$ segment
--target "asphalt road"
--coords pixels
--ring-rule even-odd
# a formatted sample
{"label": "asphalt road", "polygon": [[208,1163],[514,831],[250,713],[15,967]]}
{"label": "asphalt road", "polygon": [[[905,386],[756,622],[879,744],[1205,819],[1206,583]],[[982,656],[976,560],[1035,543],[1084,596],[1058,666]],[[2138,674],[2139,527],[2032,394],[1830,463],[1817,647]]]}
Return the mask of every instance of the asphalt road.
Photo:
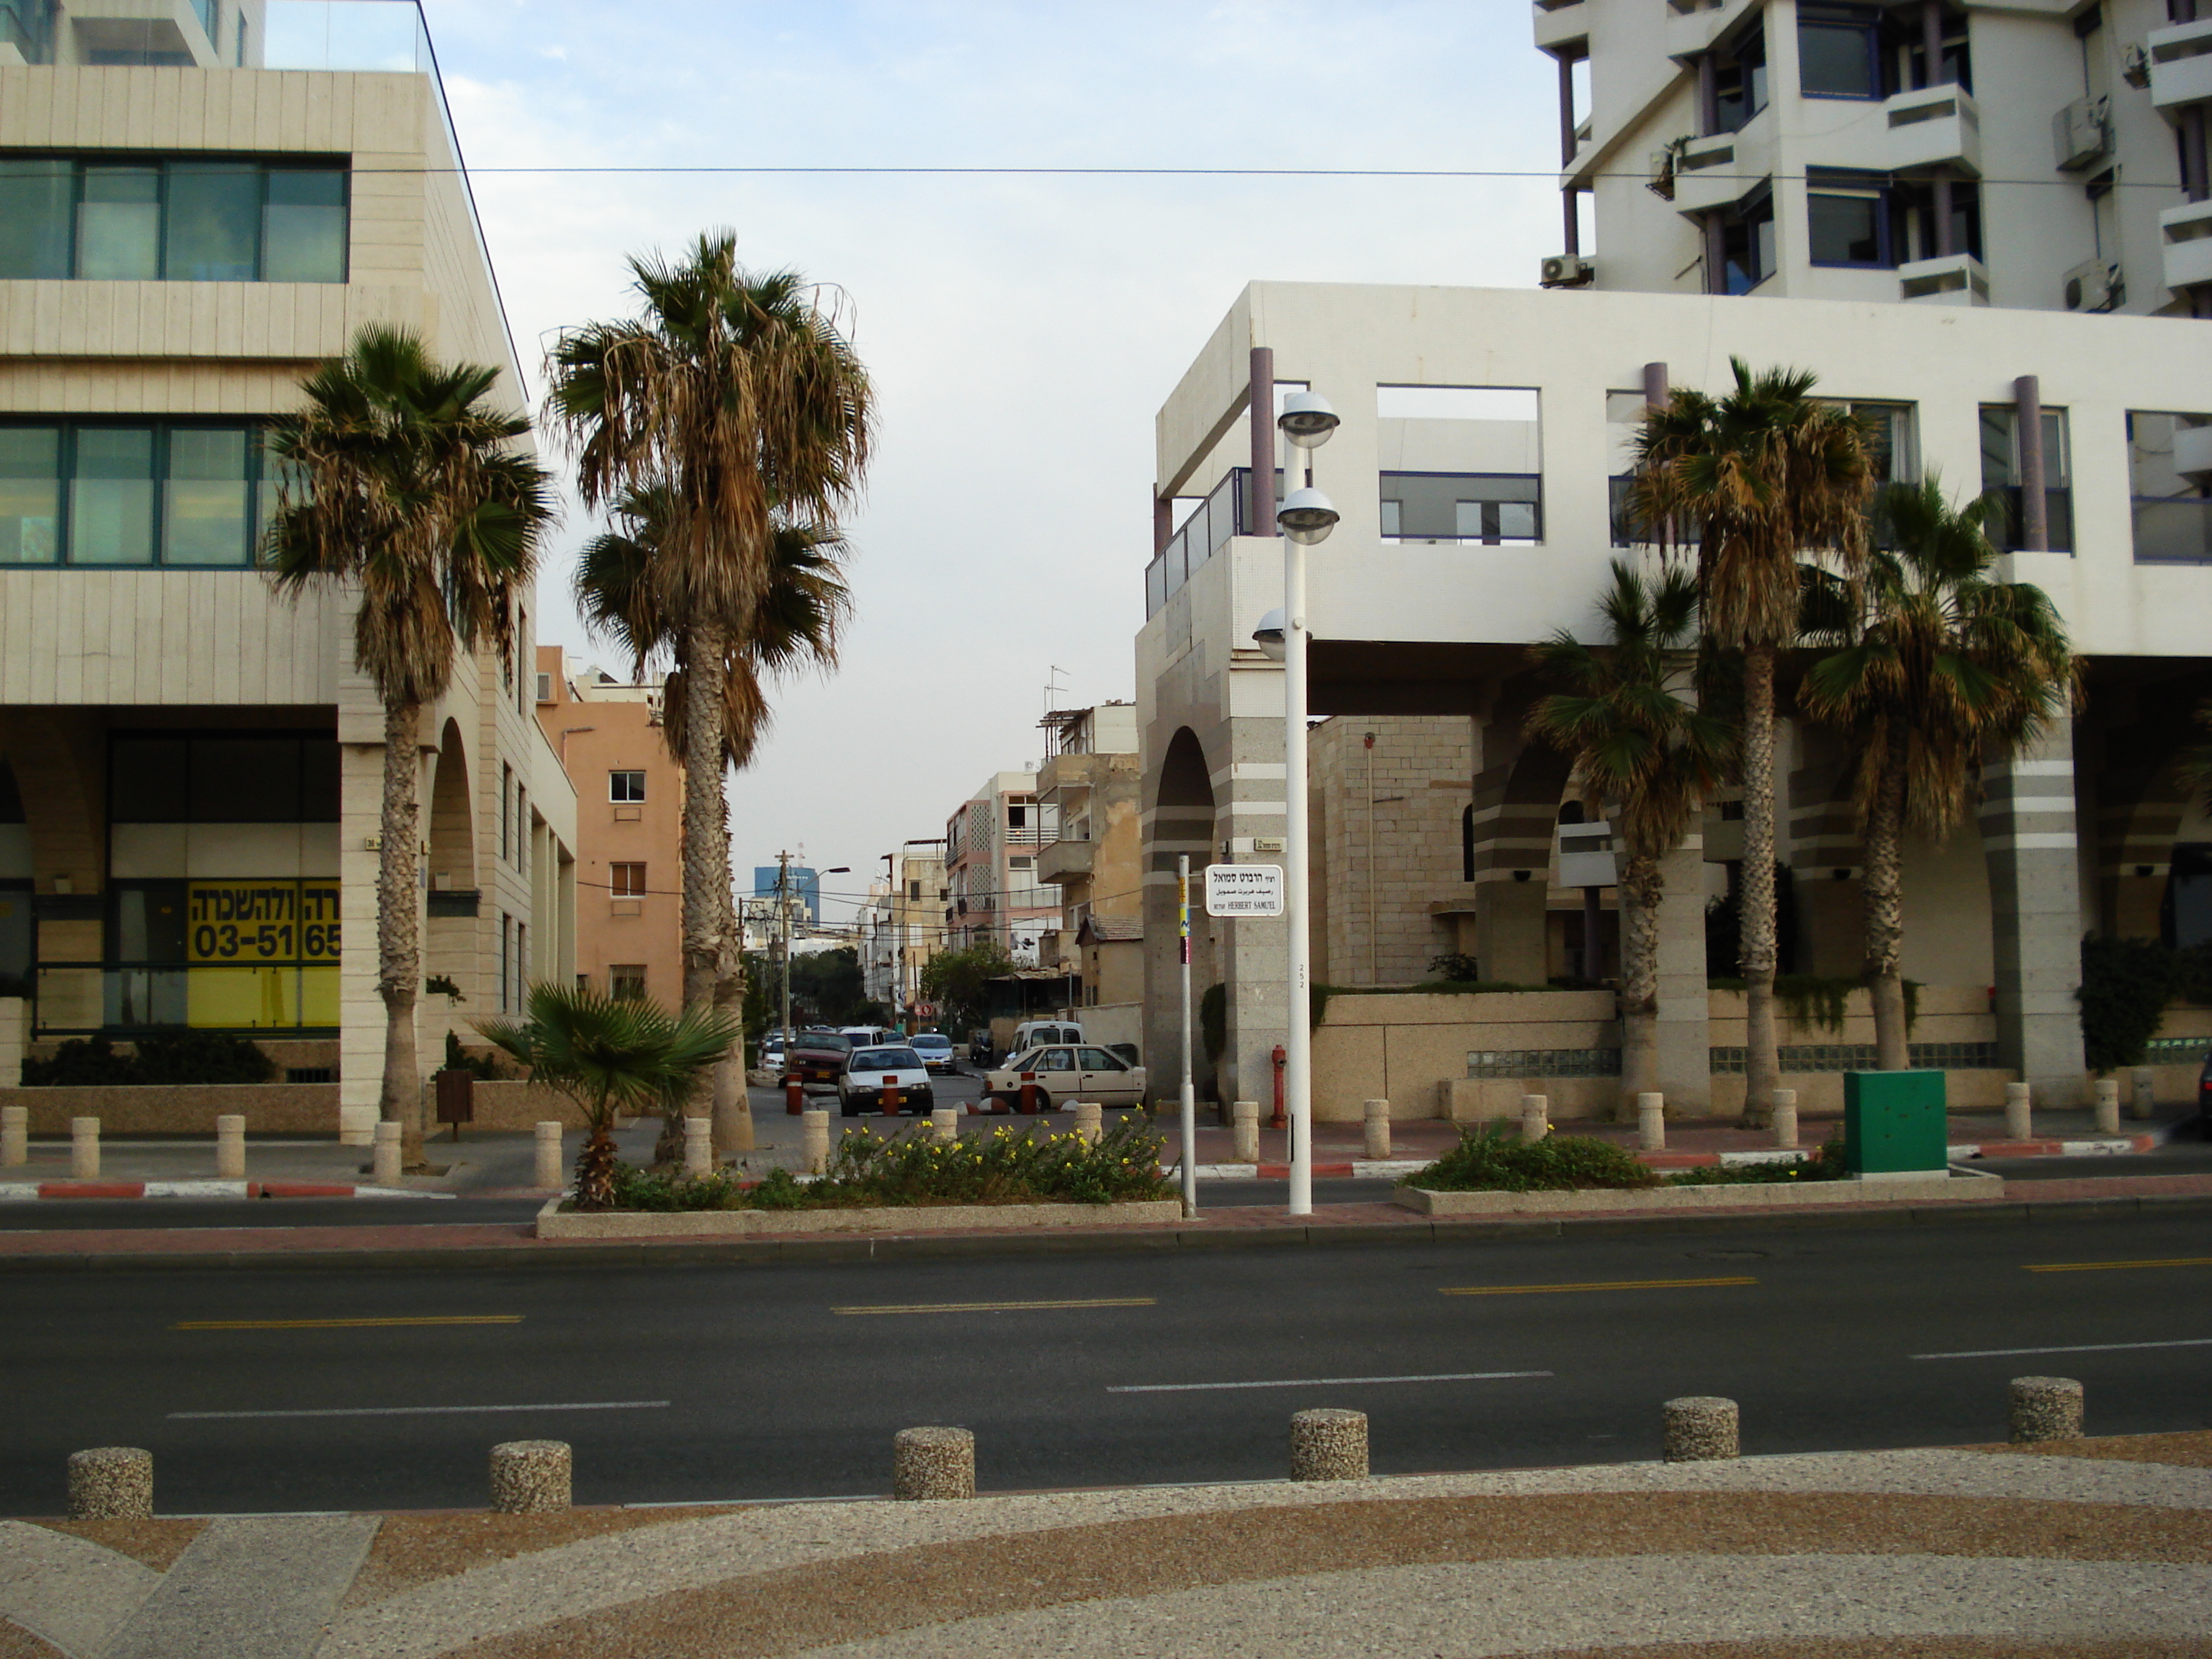
{"label": "asphalt road", "polygon": [[2055,1224],[1710,1233],[1395,1246],[545,1273],[167,1273],[1,1278],[0,1512],[58,1513],[69,1450],[116,1443],[154,1450],[163,1513],[481,1505],[486,1448],[501,1439],[557,1437],[575,1445],[580,1503],[820,1497],[883,1492],[894,1431],[917,1422],[958,1422],[978,1432],[980,1484],[992,1489],[1266,1478],[1283,1473],[1288,1413],[1324,1403],[1369,1412],[1378,1472],[1563,1464],[1656,1456],[1661,1402],[1682,1393],[1722,1393],[1741,1401],[1747,1452],[1990,1442],[2002,1436],[2005,1379],[2037,1372],[2081,1378],[2093,1432],[2194,1430],[2212,1423],[2212,1242],[2200,1217]]}

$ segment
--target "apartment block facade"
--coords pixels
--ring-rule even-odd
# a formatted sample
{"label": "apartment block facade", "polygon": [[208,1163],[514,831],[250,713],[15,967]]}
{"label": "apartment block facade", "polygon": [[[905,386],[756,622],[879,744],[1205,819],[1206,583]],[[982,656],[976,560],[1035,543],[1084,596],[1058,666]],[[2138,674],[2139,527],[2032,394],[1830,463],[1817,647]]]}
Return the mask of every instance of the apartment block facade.
{"label": "apartment block facade", "polygon": [[991,939],[1024,966],[1038,967],[1041,939],[1056,930],[1059,917],[1058,892],[1043,885],[1036,866],[1040,851],[1057,838],[1056,810],[1038,799],[1038,776],[1033,769],[995,773],[947,819],[945,861],[948,896],[944,910],[947,948],[963,948]]}
{"label": "apartment block facade", "polygon": [[1099,983],[1084,965],[1095,960],[1078,942],[1084,923],[1091,917],[1135,921],[1142,916],[1139,842],[1141,767],[1134,705],[1111,702],[1090,708],[1055,711],[1045,718],[1049,750],[1037,775],[1038,800],[1049,810],[1054,836],[1040,849],[1036,867],[1040,881],[1059,889],[1059,927],[1039,940],[1041,964],[1084,975],[1084,1001],[1098,1001]]}

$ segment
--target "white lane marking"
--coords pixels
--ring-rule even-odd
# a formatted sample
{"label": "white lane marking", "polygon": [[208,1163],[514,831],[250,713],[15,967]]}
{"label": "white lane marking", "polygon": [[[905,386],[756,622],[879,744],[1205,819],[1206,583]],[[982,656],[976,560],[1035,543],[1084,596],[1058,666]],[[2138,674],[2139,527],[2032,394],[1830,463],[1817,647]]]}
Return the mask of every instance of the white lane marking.
{"label": "white lane marking", "polygon": [[1347,1376],[1305,1379],[1109,1386],[1105,1391],[1111,1393],[1133,1393],[1231,1390],[1325,1386],[1433,1382],[1450,1381],[1497,1380],[1553,1376],[1551,1370],[1516,1370],[1511,1371],[1399,1376]]}
{"label": "white lane marking", "polygon": [[2212,1338],[2203,1338],[2106,1344],[2027,1347],[1917,1354],[1908,1357],[1915,1360],[1929,1360],[1992,1357],[2009,1357],[2207,1346],[2212,1346]]}
{"label": "white lane marking", "polygon": [[644,1401],[499,1405],[439,1406],[173,1412],[166,1414],[171,1420],[362,1417],[431,1414],[459,1414],[667,1408],[670,1401]]}

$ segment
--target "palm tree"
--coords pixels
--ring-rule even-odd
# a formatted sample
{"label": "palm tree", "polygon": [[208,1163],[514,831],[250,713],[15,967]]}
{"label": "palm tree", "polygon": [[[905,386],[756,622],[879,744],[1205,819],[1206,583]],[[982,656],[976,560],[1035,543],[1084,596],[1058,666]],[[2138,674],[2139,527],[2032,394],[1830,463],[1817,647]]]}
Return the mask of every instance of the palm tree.
{"label": "palm tree", "polygon": [[[723,781],[728,667],[734,643],[756,620],[769,580],[775,509],[780,504],[793,522],[830,526],[857,496],[872,445],[873,393],[866,371],[832,314],[796,273],[749,274],[737,264],[732,233],[702,235],[678,263],[643,256],[629,262],[644,308],[638,318],[588,324],[560,337],[549,356],[548,416],[572,441],[585,503],[600,510],[646,489],[665,489],[667,507],[651,573],[654,612],[672,621],[685,771],[683,927],[685,1006],[740,1005],[742,963],[730,874]],[[734,1056],[714,1081],[717,1115],[742,1119],[741,1060]]]}
{"label": "palm tree", "polygon": [[1743,708],[1741,748],[1744,839],[1741,895],[1742,974],[1747,982],[1746,1121],[1765,1122],[1779,1075],[1773,985],[1776,966],[1773,763],[1776,667],[1780,651],[1796,641],[1802,558],[1825,555],[1843,576],[1854,578],[1864,560],[1867,535],[1863,507],[1873,484],[1866,430],[1847,410],[1812,400],[1813,374],[1778,368],[1754,374],[1741,359],[1731,359],[1735,387],[1722,398],[1685,389],[1649,413],[1638,441],[1632,505],[1641,521],[1658,526],[1663,545],[1694,548],[1704,629],[1708,646],[1741,655]]}
{"label": "palm tree", "polygon": [[1611,822],[1620,866],[1624,1101],[1659,1088],[1656,1054],[1658,920],[1665,888],[1661,864],[1682,842],[1726,763],[1731,736],[1724,723],[1700,711],[1687,692],[1698,611],[1697,582],[1686,569],[1669,569],[1649,584],[1627,562],[1614,561],[1611,585],[1598,604],[1607,630],[1606,644],[1593,648],[1564,629],[1532,649],[1538,665],[1571,689],[1543,698],[1528,716],[1528,732],[1571,757],[1587,809]]}
{"label": "palm tree", "polygon": [[614,996],[590,988],[541,982],[530,988],[525,1022],[482,1021],[476,1027],[488,1040],[531,1070],[531,1079],[567,1094],[583,1111],[590,1133],[576,1164],[577,1207],[588,1210],[611,1207],[615,1155],[610,1131],[617,1114],[679,1108],[737,1041],[737,1024],[718,1010],[694,1006],[673,1018],[649,999]]}
{"label": "palm tree", "polygon": [[1798,698],[1806,714],[1846,732],[1857,755],[1853,782],[1863,821],[1867,978],[1875,1024],[1877,1069],[1903,1069],[1910,1064],[1901,967],[1901,842],[1907,828],[1940,839],[1963,817],[1984,754],[2014,754],[2072,706],[2081,674],[2055,606],[2038,586],[1989,580],[1996,553],[1987,532],[2008,511],[2003,496],[1996,491],[1953,508],[1933,472],[1918,483],[1893,483],[1877,496],[1877,514],[1895,545],[1874,550],[1857,583],[1821,582],[1807,615],[1814,636],[1838,645],[1809,669]]}
{"label": "palm tree", "polygon": [[356,592],[354,665],[376,685],[386,718],[378,898],[379,989],[388,1018],[380,1115],[401,1124],[404,1162],[421,1161],[422,1133],[414,1012],[422,983],[417,861],[422,712],[448,690],[459,656],[487,642],[508,663],[514,659],[516,601],[533,580],[538,534],[552,515],[549,477],[521,447],[530,424],[488,404],[499,371],[476,364],[434,362],[413,333],[377,325],[362,329],[344,357],[321,365],[303,381],[305,408],[270,421],[269,446],[280,478],[279,499],[264,550],[276,590],[294,598],[325,584]]}

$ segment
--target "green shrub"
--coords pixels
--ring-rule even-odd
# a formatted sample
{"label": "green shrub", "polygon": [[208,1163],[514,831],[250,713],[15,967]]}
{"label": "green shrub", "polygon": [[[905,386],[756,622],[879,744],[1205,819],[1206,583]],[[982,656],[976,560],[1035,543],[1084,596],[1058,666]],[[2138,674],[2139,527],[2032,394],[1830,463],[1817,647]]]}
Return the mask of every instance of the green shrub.
{"label": "green shrub", "polygon": [[222,1033],[186,1031],[148,1037],[137,1042],[135,1056],[118,1055],[106,1038],[75,1039],[62,1044],[50,1060],[26,1059],[21,1065],[24,1086],[94,1086],[184,1085],[267,1083],[276,1069],[266,1055],[252,1041]]}
{"label": "green shrub", "polygon": [[1551,1135],[1536,1141],[1522,1140],[1516,1127],[1501,1119],[1463,1132],[1460,1143],[1425,1169],[1402,1178],[1399,1184],[1440,1191],[1497,1190],[1519,1192],[1606,1188],[1639,1188],[1657,1185],[1660,1177],[1622,1146],[1597,1138]]}
{"label": "green shrub", "polygon": [[444,1070],[469,1072],[477,1080],[500,1081],[505,1075],[495,1054],[489,1053],[473,1053],[464,1048],[457,1031],[449,1029],[445,1036]]}
{"label": "green shrub", "polygon": [[2081,981],[2076,992],[2086,1063],[2092,1071],[2105,1072],[2139,1065],[2163,1020],[2166,1006],[2184,987],[2204,976],[2200,956],[2197,952],[2183,953],[2154,940],[2112,939],[2090,933],[2081,942]]}
{"label": "green shrub", "polygon": [[51,1058],[26,1057],[21,1063],[22,1086],[121,1086],[135,1081],[132,1060],[116,1054],[108,1040],[96,1036],[88,1039],[75,1039],[63,1042]]}
{"label": "green shrub", "polygon": [[1669,1186],[1704,1186],[1747,1184],[1786,1184],[1844,1179],[1843,1144],[1839,1136],[1825,1143],[1805,1159],[1698,1168],[1677,1172],[1666,1178]]}

